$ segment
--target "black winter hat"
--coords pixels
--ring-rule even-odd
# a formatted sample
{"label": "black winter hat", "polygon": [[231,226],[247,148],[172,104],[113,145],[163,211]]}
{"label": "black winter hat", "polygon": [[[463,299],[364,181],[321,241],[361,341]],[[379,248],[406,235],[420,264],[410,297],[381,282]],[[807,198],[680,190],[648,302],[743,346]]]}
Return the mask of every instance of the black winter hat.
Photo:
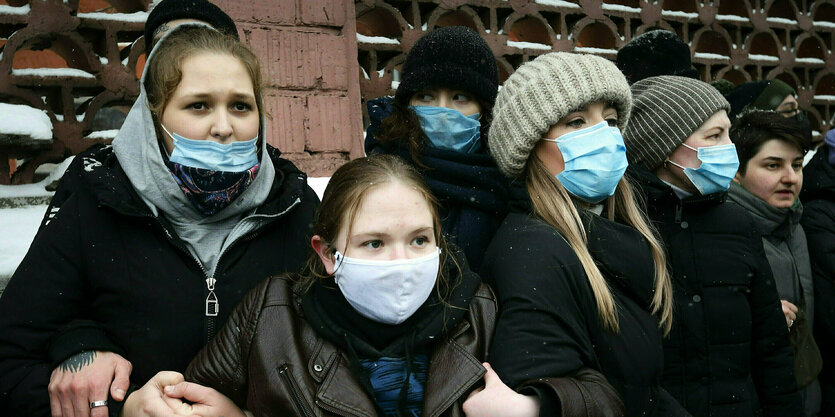
{"label": "black winter hat", "polygon": [[749,106],[756,109],[767,110],[775,110],[788,94],[794,95],[795,92],[793,88],[779,79],[766,80],[747,82],[739,85],[725,96],[731,105],[731,113],[729,114],[732,123],[743,110]]}
{"label": "black winter hat", "polygon": [[442,87],[459,89],[474,94],[478,100],[493,106],[498,90],[498,68],[492,51],[485,41],[472,29],[460,26],[454,26],[435,29],[421,37],[409,51],[401,72],[401,81],[396,91],[395,100],[401,104],[407,104],[413,94],[423,89]]}
{"label": "black winter hat", "polygon": [[699,79],[698,71],[691,66],[690,49],[675,33],[665,30],[654,30],[633,38],[617,52],[616,65],[625,75],[630,85],[645,78],[662,75],[671,75]]}
{"label": "black winter hat", "polygon": [[206,0],[163,0],[152,9],[146,21],[144,34],[146,55],[150,55],[153,42],[153,35],[159,26],[170,21],[180,19],[195,19],[207,23],[219,31],[233,36],[239,40],[237,29],[234,21],[224,12],[220,8]]}

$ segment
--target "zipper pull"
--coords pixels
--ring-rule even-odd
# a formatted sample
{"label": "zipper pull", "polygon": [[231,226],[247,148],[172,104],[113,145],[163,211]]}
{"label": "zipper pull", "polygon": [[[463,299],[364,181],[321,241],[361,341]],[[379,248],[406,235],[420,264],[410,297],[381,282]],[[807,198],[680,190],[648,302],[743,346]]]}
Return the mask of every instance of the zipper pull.
{"label": "zipper pull", "polygon": [[683,209],[683,205],[680,203],[676,206],[675,217],[675,223],[681,223],[682,213]]}
{"label": "zipper pull", "polygon": [[206,278],[207,289],[210,291],[206,299],[205,309],[206,307],[205,313],[207,317],[213,317],[218,315],[219,306],[219,302],[216,295],[213,290],[216,280],[213,278]]}

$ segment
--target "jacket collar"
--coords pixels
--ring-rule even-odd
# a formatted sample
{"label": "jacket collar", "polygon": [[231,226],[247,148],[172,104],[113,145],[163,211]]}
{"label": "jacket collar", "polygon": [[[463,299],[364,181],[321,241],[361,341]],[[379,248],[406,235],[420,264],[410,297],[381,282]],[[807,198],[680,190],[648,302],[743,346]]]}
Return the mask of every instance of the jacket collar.
{"label": "jacket collar", "polygon": [[[436,417],[440,415],[483,377],[485,371],[480,361],[464,349],[456,340],[472,331],[471,323],[465,321],[458,326],[449,339],[435,346],[431,355],[423,407],[423,416]],[[360,417],[374,417],[375,406],[352,372],[348,357],[338,351],[335,345],[320,338],[321,346],[311,357],[307,368],[315,380],[321,381],[316,397],[324,408],[343,414]],[[450,368],[456,371],[450,373]]]}
{"label": "jacket collar", "polygon": [[729,192],[729,199],[751,213],[753,218],[763,233],[777,236],[784,237],[790,234],[791,228],[799,225],[802,214],[803,206],[798,198],[794,205],[788,208],[778,208],[773,206],[750,192],[736,182],[732,182]]}
{"label": "jacket collar", "polygon": [[816,199],[824,199],[835,200],[835,168],[829,162],[829,152],[833,151],[825,144],[818,148],[817,152],[803,170],[804,179],[801,194],[801,200],[807,202]]}
{"label": "jacket collar", "polygon": [[[134,216],[155,216],[131,184],[111,146],[106,146],[100,148],[92,154],[84,157],[84,179],[99,205],[108,207],[123,215]],[[277,215],[285,211],[303,197],[307,182],[307,177],[292,162],[280,158],[281,152],[268,144],[265,152],[275,168],[275,175],[265,202],[257,208],[256,214]]]}
{"label": "jacket collar", "polygon": [[626,175],[636,183],[641,191],[646,197],[649,208],[660,207],[679,207],[683,210],[691,211],[700,211],[710,207],[724,202],[727,197],[727,192],[722,192],[706,195],[701,195],[697,194],[684,199],[679,199],[672,188],[644,166],[631,163],[627,169]]}

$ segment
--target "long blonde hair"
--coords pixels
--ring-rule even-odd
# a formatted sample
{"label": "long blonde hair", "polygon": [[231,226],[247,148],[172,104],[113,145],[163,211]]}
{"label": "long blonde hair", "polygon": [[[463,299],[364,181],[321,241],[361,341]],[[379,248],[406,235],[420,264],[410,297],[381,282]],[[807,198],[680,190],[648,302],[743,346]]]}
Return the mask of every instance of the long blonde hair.
{"label": "long blonde hair", "polygon": [[[527,189],[531,199],[534,213],[560,233],[567,241],[578,257],[591,286],[597,306],[599,319],[605,328],[615,333],[619,332],[619,324],[614,299],[606,281],[588,250],[588,239],[575,203],[586,204],[575,201],[534,152],[530,154],[525,169]],[[610,220],[617,220],[636,229],[649,243],[655,265],[655,287],[651,306],[665,335],[669,333],[672,323],[673,307],[672,288],[663,248],[654,229],[636,200],[633,188],[625,176],[619,181],[614,195],[604,200],[606,211],[604,215]]]}

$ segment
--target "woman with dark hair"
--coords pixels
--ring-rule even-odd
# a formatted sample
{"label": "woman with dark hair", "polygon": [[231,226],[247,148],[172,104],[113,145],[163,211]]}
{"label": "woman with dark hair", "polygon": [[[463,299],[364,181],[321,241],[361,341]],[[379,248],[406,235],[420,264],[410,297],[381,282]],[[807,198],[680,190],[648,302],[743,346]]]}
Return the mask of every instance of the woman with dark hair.
{"label": "woman with dark hair", "polygon": [[368,154],[394,154],[402,157],[417,168],[440,203],[442,230],[451,242],[460,247],[474,271],[480,267],[484,251],[506,213],[506,182],[488,153],[489,143],[487,132],[498,87],[498,70],[494,56],[487,43],[472,30],[465,27],[445,27],[431,31],[418,40],[409,52],[401,72],[401,80],[394,97],[386,97],[369,101],[368,106],[371,124],[368,128],[365,146]]}
{"label": "woman with dark hair", "polygon": [[800,223],[804,207],[798,198],[803,182],[803,159],[811,144],[808,137],[801,133],[801,126],[794,120],[772,111],[752,110],[742,114],[731,127],[730,138],[736,146],[740,167],[729,189],[729,199],[749,212],[759,228],[766,256],[770,265],[792,342],[795,377],[805,401],[806,416],[816,416],[820,407],[820,393],[816,379],[821,367],[820,353],[813,337],[815,299],[809,252],[805,233]]}
{"label": "woman with dark hair", "polygon": [[85,170],[55,216],[42,228],[0,299],[0,414],[7,416],[60,416],[71,417],[117,415],[126,399],[135,398],[131,392],[161,370],[184,370],[196,353],[215,335],[244,295],[265,277],[301,267],[317,197],[307,185],[305,175],[266,142],[259,60],[242,42],[203,24],[186,23],[168,31],[156,44],[146,64],[140,86],[140,94],[112,146],[99,148],[79,159]]}
{"label": "woman with dark hair", "polygon": [[[468,270],[460,253],[444,245],[436,201],[416,170],[396,156],[380,155],[350,161],[333,173],[318,210],[307,267],[302,273],[271,277],[250,292],[215,339],[193,361],[184,375],[161,373],[142,390],[147,397],[156,397],[160,414],[243,416],[243,408],[256,416],[463,416],[461,404],[486,372],[483,366],[493,331],[497,308],[494,296],[478,275]],[[195,382],[212,388],[195,386]],[[160,412],[169,406],[168,414]]]}

